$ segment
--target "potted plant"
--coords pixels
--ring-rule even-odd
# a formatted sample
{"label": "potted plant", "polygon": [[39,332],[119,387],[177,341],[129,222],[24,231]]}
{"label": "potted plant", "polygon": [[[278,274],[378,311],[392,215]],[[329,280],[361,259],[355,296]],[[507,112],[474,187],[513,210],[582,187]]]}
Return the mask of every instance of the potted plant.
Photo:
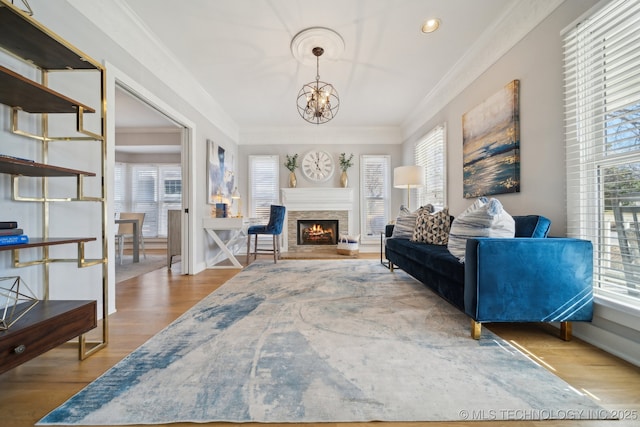
{"label": "potted plant", "polygon": [[286,168],[290,171],[289,178],[289,188],[295,188],[297,184],[297,179],[295,173],[295,169],[299,167],[298,162],[298,154],[296,153],[291,156],[287,154],[286,157],[286,161],[284,164]]}
{"label": "potted plant", "polygon": [[347,170],[353,166],[352,160],[353,158],[353,153],[347,158],[345,153],[341,153],[339,157],[339,162],[342,173],[340,179],[341,187],[346,188],[348,185],[348,179]]}

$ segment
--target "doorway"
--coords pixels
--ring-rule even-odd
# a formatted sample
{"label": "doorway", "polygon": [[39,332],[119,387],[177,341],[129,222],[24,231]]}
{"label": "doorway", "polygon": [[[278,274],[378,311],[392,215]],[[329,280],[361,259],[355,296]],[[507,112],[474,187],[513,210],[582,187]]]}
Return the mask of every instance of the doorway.
{"label": "doorway", "polygon": [[[140,225],[141,234],[138,247],[133,249],[133,236],[124,243],[124,251],[117,250],[115,260],[115,271],[116,283],[159,268],[171,268],[174,274],[188,274],[188,263],[184,263],[181,250],[179,257],[171,257],[171,264],[167,263],[169,227],[169,211],[184,212],[185,206],[183,195],[183,148],[185,128],[167,114],[143,99],[140,95],[128,87],[116,81],[115,87],[114,142],[114,156],[113,211],[116,219],[123,213],[133,213],[144,214],[144,220]],[[117,234],[119,225],[114,227]],[[136,249],[141,252],[135,256]]]}

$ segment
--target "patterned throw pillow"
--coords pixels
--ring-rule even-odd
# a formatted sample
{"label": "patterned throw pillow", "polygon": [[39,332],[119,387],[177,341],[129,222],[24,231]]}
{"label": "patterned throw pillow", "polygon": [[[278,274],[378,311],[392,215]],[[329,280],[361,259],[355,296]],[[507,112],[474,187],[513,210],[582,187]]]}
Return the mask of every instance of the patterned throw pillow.
{"label": "patterned throw pillow", "polygon": [[480,197],[452,222],[447,246],[449,251],[462,262],[464,262],[466,247],[466,239],[471,238],[480,237],[513,238],[515,234],[515,220],[504,209],[501,203],[495,198],[488,199],[484,197]]}
{"label": "patterned throw pillow", "polygon": [[403,206],[401,206],[401,210],[399,215],[396,220],[392,234],[392,238],[397,238],[410,239],[412,238],[416,222],[416,219],[420,210],[425,209],[433,213],[434,207],[430,204],[422,207],[416,211],[411,212]]}
{"label": "patterned throw pillow", "polygon": [[446,208],[433,214],[425,210],[421,211],[418,215],[413,235],[411,241],[437,245],[447,245],[450,228],[450,216],[447,208]]}

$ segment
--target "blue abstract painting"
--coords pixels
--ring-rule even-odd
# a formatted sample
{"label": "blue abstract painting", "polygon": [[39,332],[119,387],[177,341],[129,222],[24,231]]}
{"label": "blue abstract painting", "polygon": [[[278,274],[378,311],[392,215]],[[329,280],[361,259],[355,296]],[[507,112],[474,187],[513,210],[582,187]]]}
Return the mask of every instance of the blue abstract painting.
{"label": "blue abstract painting", "polygon": [[502,89],[462,116],[463,134],[463,173],[464,197],[468,198],[507,193],[515,193],[520,191],[520,140],[519,117],[519,80],[513,80]]}

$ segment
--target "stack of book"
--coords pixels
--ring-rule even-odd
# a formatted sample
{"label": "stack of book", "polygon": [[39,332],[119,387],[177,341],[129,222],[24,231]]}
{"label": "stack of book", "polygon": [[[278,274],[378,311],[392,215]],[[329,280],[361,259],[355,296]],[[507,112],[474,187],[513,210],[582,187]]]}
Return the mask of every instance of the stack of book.
{"label": "stack of book", "polygon": [[19,228],[16,221],[0,221],[0,246],[5,246],[23,244],[28,243],[29,239],[27,235],[25,235],[23,229]]}
{"label": "stack of book", "polygon": [[216,211],[215,209],[216,214],[216,218],[227,218],[228,216],[228,205],[224,203],[216,203]]}

